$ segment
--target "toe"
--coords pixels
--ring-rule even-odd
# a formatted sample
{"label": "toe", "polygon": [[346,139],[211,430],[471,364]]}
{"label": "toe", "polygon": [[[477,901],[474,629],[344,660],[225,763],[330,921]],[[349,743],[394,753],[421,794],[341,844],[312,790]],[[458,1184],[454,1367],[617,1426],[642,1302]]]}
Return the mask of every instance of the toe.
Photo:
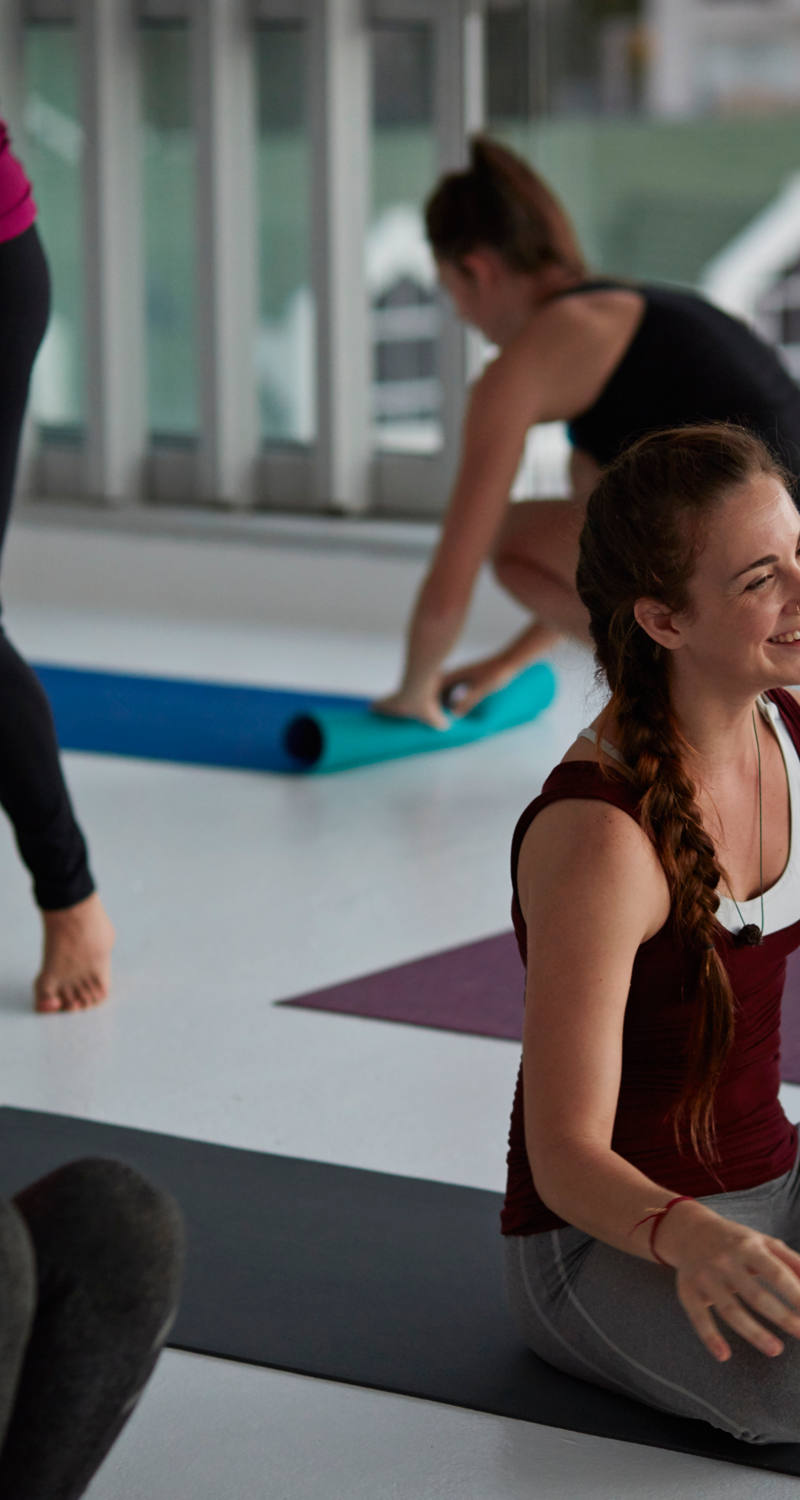
{"label": "toe", "polygon": [[62,1002],[57,992],[48,990],[37,992],[35,999],[35,1010],[40,1013],[53,1013],[62,1010]]}

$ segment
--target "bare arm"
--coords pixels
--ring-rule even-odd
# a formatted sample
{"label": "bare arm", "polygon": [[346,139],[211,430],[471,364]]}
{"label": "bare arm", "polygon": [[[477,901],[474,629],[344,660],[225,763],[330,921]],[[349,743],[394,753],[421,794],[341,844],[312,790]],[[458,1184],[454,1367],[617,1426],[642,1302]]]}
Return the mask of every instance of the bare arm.
{"label": "bare arm", "polygon": [[[518,335],[486,369],[472,391],[465,422],[460,466],[434,558],[416,600],[408,629],[405,668],[399,691],[376,706],[384,712],[410,715],[443,725],[439,696],[443,685],[440,668],[461,634],[479,569],[490,553],[504,517],[527,430],[536,423],[570,419],[593,404],[627,346],[644,303],[635,293],[614,291],[593,297],[553,300],[536,311]],[[502,677],[513,675],[542,648],[539,630],[534,637],[530,628],[490,659]]]}
{"label": "bare arm", "polygon": [[[541,812],[523,842],[519,867],[519,892],[528,930],[528,982],[523,1046],[527,1151],[537,1188],[544,1201],[565,1220],[617,1249],[651,1260],[648,1225],[639,1222],[666,1206],[676,1190],[655,1183],[611,1148],[621,1075],[622,1033],[626,1001],[636,949],[664,922],[670,906],[665,878],[652,848],[632,818],[605,803],[563,802]],[[754,1310],[795,1336],[800,1336],[800,1257],[780,1242],[722,1218],[705,1205],[693,1202],[677,1204],[659,1229],[658,1253],[677,1270],[677,1294],[700,1338],[717,1359],[729,1358],[731,1348],[720,1334],[711,1308],[764,1353],[780,1352],[776,1336],[752,1315]]]}
{"label": "bare arm", "polygon": [[531,389],[530,372],[524,381],[514,361],[502,356],[485,370],[471,392],[464,425],[460,465],[435,553],[415,602],[408,627],[405,664],[400,691],[378,706],[386,711],[412,715],[437,723],[445,722],[438,701],[440,668],[461,634],[480,568],[490,552],[508,504],[510,489],[520,460],[527,430],[536,418]]}

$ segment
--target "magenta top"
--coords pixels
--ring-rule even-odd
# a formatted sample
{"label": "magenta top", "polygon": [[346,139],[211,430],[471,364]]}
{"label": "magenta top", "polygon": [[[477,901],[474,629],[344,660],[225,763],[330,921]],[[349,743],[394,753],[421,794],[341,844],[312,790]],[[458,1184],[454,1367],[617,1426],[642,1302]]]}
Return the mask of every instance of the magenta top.
{"label": "magenta top", "polygon": [[[677,1149],[670,1112],[682,1094],[697,958],[685,949],[670,917],[660,931],[639,947],[634,962],[623,1031],[622,1078],[612,1142],[613,1149],[661,1186],[692,1197],[748,1189],[778,1177],[794,1165],[798,1131],[787,1119],[780,1105],[780,1015],[787,956],[800,945],[800,920],[766,936],[760,946],[736,948],[730,934],[718,923],[714,944],[730,978],[737,1006],[735,1035],[715,1095],[716,1140],[720,1158],[717,1177],[688,1150]],[[513,897],[512,914],[521,955],[526,960],[526,929],[516,890],[517,860],[524,835],[539,810],[559,799],[599,798],[638,818],[638,795],[630,783],[606,777],[595,762],[575,761],[560,764],[549,776],[539,797],[524,812],[515,831],[512,853]],[[523,1078],[520,1066],[510,1129],[507,1190],[501,1225],[504,1234],[527,1235],[558,1227],[565,1222],[552,1212],[536,1191],[525,1147]],[[790,693],[778,688],[766,694],[777,706],[800,755],[800,706]]]}
{"label": "magenta top", "polygon": [[33,197],[31,185],[20,163],[11,152],[8,131],[4,122],[0,119],[0,242],[15,238],[30,228],[36,217],[36,207]]}

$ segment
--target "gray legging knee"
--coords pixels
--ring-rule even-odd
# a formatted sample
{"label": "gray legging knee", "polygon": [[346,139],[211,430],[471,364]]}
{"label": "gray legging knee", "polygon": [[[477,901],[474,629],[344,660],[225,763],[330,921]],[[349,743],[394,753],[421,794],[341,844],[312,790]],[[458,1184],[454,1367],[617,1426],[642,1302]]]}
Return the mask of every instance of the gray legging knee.
{"label": "gray legging knee", "polygon": [[[719,1365],[700,1342],[678,1300],[673,1272],[610,1247],[573,1228],[505,1240],[507,1277],[511,1305],[527,1343],[543,1359],[570,1374],[639,1399],[662,1410],[701,1419],[753,1443],[800,1442],[800,1341],[785,1335],[783,1354],[769,1359],[725,1328],[733,1349],[731,1360]],[[743,1192],[716,1195],[703,1200],[726,1217],[762,1230],[800,1250],[800,1155],[793,1169],[779,1178]]]}
{"label": "gray legging knee", "polygon": [[112,1160],[87,1160],[70,1164],[28,1187],[10,1203],[0,1202],[0,1493],[21,1500],[76,1500],[84,1491],[134,1407],[153,1368],[177,1310],[183,1255],[183,1236],[179,1212],[173,1201],[128,1167]]}

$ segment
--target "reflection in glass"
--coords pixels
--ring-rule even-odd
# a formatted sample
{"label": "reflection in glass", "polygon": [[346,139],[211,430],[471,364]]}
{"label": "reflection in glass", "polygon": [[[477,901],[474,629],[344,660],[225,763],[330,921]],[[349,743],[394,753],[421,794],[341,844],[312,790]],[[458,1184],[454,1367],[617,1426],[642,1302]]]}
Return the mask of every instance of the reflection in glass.
{"label": "reflection in glass", "polygon": [[307,80],[307,30],[299,24],[268,24],[258,27],[255,46],[258,120],[257,163],[258,264],[259,268],[259,323],[256,345],[256,375],[262,440],[267,443],[309,444],[316,435],[315,384],[315,308],[311,280],[311,165]]}
{"label": "reflection in glass", "polygon": [[25,142],[19,142],[20,154],[32,183],[38,210],[38,226],[50,265],[52,284],[52,310],[47,334],[36,363],[31,404],[34,417],[46,436],[80,436],[86,420],[86,391],[81,166],[84,140],[80,117],[78,49],[74,26],[57,24],[29,24],[25,30]]}
{"label": "reflection in glass", "polygon": [[442,446],[441,387],[438,371],[440,312],[434,264],[426,242],[421,209],[436,177],[433,95],[434,60],[432,27],[400,24],[375,28],[372,40],[372,192],[366,250],[366,273],[371,304],[373,441],[378,448],[398,451],[431,452]]}
{"label": "reflection in glass", "polygon": [[146,313],[147,423],[152,436],[165,439],[196,437],[198,426],[195,271],[196,179],[196,142],[193,124],[190,31],[185,23],[143,23],[140,33],[143,131],[142,148]]}

